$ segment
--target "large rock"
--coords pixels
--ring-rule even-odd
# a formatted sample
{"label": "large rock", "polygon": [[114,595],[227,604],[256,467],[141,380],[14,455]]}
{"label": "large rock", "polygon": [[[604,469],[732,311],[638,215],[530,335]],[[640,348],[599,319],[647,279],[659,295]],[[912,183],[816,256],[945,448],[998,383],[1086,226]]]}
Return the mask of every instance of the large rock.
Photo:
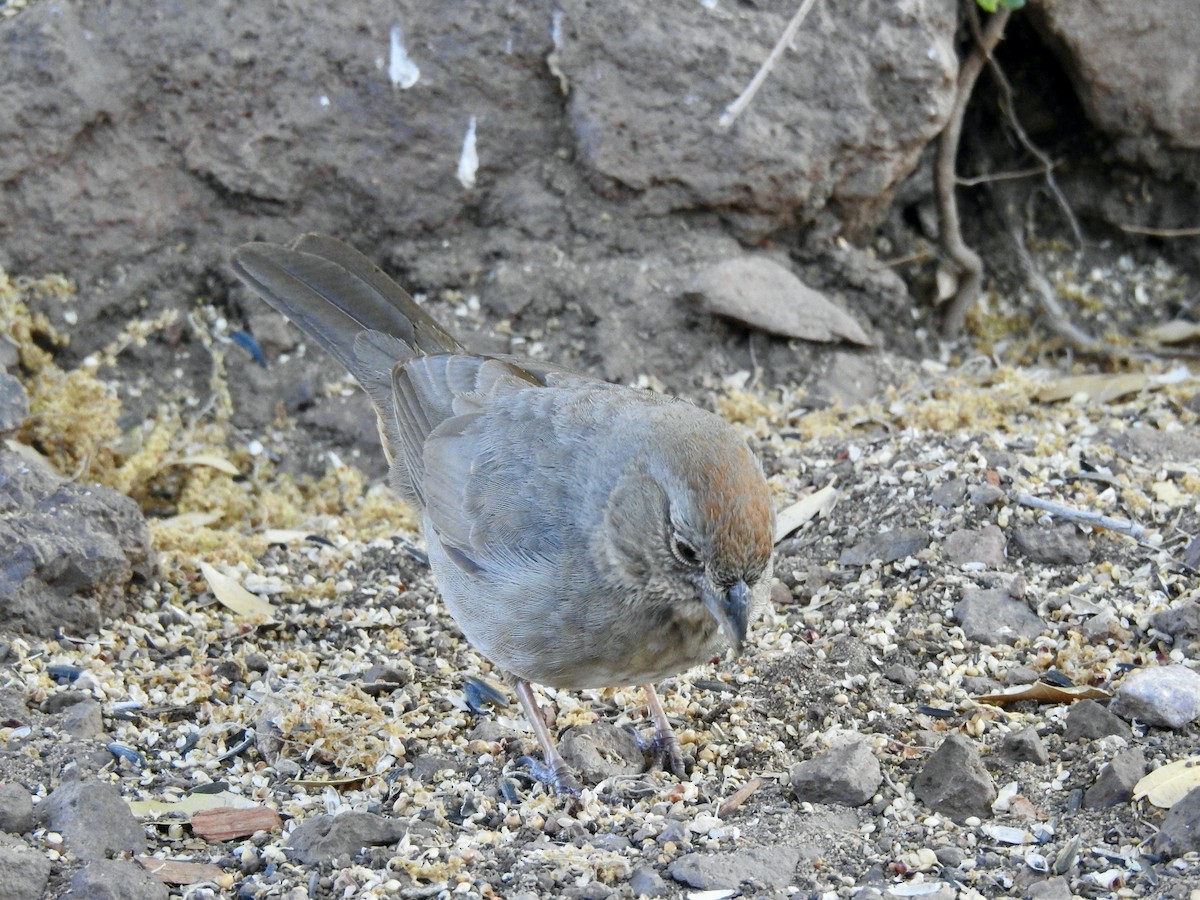
{"label": "large rock", "polygon": [[795,5],[630,4],[573,0],[563,3],[557,64],[569,86],[571,123],[584,162],[608,183],[633,189],[635,202],[651,213],[699,207],[717,209],[752,233],[764,233],[789,220],[808,221],[828,206],[852,233],[872,226],[889,204],[892,190],[915,168],[921,149],[942,129],[952,102],[958,63],[954,48],[956,5],[945,0],[915,0],[907,3],[871,2],[815,7],[749,107],[729,129],[717,124],[725,108],[741,93],[788,24]]}
{"label": "large rock", "polygon": [[153,566],[148,527],[137,505],[130,499],[102,486],[74,483],[16,453],[0,450],[0,630],[50,636],[61,628],[78,634],[96,630],[103,619],[123,612],[127,587],[135,577],[147,577]]}
{"label": "large rock", "polygon": [[1200,151],[1200,93],[1195,89],[1200,80],[1200,17],[1194,0],[1157,0],[1153,3],[1130,3],[1119,0],[1092,0],[1086,4],[1064,0],[1042,0],[1030,6],[1041,29],[1054,43],[1091,121],[1118,140],[1117,151],[1129,159],[1165,163],[1164,150]]}

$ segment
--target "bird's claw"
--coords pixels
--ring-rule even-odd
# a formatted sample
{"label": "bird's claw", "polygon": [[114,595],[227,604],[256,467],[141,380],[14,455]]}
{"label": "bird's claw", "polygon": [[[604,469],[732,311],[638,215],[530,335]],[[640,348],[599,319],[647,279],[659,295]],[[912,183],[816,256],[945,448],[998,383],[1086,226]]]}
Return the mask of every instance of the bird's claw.
{"label": "bird's claw", "polygon": [[537,781],[551,788],[559,795],[579,798],[582,792],[582,788],[575,776],[565,765],[553,767],[531,756],[522,756],[517,761],[526,767],[531,777]]}
{"label": "bird's claw", "polygon": [[651,738],[644,738],[633,725],[628,725],[627,730],[632,736],[641,752],[660,764],[664,770],[668,771],[680,779],[686,779],[688,774],[686,765],[678,739],[673,732],[655,732]]}

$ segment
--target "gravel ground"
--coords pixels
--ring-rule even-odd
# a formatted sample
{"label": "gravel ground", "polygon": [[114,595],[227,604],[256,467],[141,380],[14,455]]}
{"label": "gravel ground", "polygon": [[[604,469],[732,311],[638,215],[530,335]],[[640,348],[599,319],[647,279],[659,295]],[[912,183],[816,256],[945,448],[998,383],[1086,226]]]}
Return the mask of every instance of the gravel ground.
{"label": "gravel ground", "polygon": [[[1200,413],[1195,374],[1164,361],[1088,369],[1089,381],[1065,382],[1061,372],[979,359],[914,367],[908,382],[867,406],[811,410],[799,393],[740,374],[713,385],[708,401],[742,428],[763,458],[780,509],[797,518],[779,545],[774,609],[756,625],[745,656],[720,660],[663,684],[662,696],[694,770],[685,782],[664,774],[627,739],[626,725],[649,732],[637,690],[544,693],[587,788],[579,800],[559,800],[527,777],[522,757],[538,751],[502,678],[462,640],[431,585],[410,517],[352,470],[339,466],[310,491],[326,498],[318,512],[278,513],[280,487],[263,473],[239,481],[213,469],[209,499],[218,507],[221,489],[275,511],[252,533],[196,517],[155,522],[161,577],[140,590],[140,610],[93,636],[13,637],[0,647],[0,781],[24,786],[35,800],[34,818],[0,826],[52,864],[46,896],[85,895],[83,834],[114,836],[105,854],[216,865],[175,876],[172,897],[551,897],[1194,896],[1200,889],[1199,847],[1158,842],[1165,811],[1129,794],[1142,774],[1194,753],[1196,725],[1156,725],[1102,702],[1138,672],[1191,666],[1198,634],[1197,537],[1200,532]],[[268,614],[229,609],[197,569],[206,561],[270,603]],[[283,428],[255,437],[254,459],[287,452]],[[1047,681],[1063,692],[1011,702],[995,693]],[[123,833],[131,813],[108,802],[114,795],[134,805],[141,824]],[[113,875],[135,896],[135,863]],[[112,785],[113,792],[88,799],[78,785]],[[65,788],[78,792],[55,806],[49,795]]]}

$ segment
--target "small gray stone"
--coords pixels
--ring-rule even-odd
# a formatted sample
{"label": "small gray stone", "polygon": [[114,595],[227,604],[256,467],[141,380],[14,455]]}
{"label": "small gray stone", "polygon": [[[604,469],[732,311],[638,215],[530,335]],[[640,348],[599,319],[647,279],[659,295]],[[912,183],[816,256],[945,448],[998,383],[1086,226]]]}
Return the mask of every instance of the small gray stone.
{"label": "small gray stone", "polygon": [[1024,556],[1034,561],[1049,564],[1080,564],[1088,562],[1091,557],[1091,550],[1088,539],[1072,524],[1065,524],[1049,528],[1038,526],[1017,526],[1013,531],[1014,544]]}
{"label": "small gray stone", "polygon": [[1181,665],[1138,669],[1125,676],[1111,704],[1112,711],[1123,718],[1130,720],[1136,719],[1147,724],[1178,729],[1200,717],[1200,673]]}
{"label": "small gray stone", "polygon": [[883,671],[883,677],[892,682],[905,687],[913,687],[919,682],[919,675],[914,668],[900,664],[895,663],[886,667]]}
{"label": "small gray stone", "polygon": [[0,832],[6,832],[16,835],[31,831],[36,826],[31,796],[25,788],[16,783],[2,783],[0,787]]}
{"label": "small gray stone", "polygon": [[1167,857],[1176,857],[1191,852],[1200,851],[1200,786],[1191,790],[1168,811],[1153,842],[1154,851]]}
{"label": "small gray stone", "polygon": [[1048,762],[1048,754],[1043,742],[1034,727],[1030,726],[1020,731],[1006,735],[1000,745],[998,755],[1006,762],[1015,764],[1029,762],[1042,766]]}
{"label": "small gray stone", "polygon": [[1200,639],[1200,601],[1190,601],[1174,608],[1160,611],[1151,616],[1151,627],[1170,635],[1176,643],[1188,640]]}
{"label": "small gray stone", "polygon": [[635,896],[641,897],[643,896],[653,898],[667,895],[668,889],[665,881],[654,869],[647,867],[640,867],[635,869],[629,881],[629,886]]}
{"label": "small gray stone", "polygon": [[62,834],[67,847],[83,860],[103,859],[109,855],[130,852],[141,854],[147,851],[145,832],[114,785],[92,781],[63,783],[51,793],[38,809],[38,816],[49,828]]}
{"label": "small gray stone", "polygon": [[942,543],[942,549],[947,561],[954,565],[960,566],[972,563],[980,563],[990,568],[999,568],[1005,564],[1005,537],[1003,531],[995,524],[988,524],[978,529],[959,529],[948,535]]}
{"label": "small gray stone", "polygon": [[1063,738],[1068,744],[1080,740],[1094,740],[1113,735],[1128,737],[1130,733],[1128,724],[1112,712],[1094,700],[1081,700],[1072,706],[1066,717]]}
{"label": "small gray stone", "polygon": [[972,505],[979,507],[990,507],[998,504],[1006,497],[1005,492],[999,486],[984,484],[974,485],[968,489],[968,498]]}
{"label": "small gray stone", "polygon": [[0,833],[0,881],[0,900],[26,900],[43,897],[51,872],[51,863],[44,854],[32,849],[19,840]]}
{"label": "small gray stone", "polygon": [[967,494],[967,485],[966,480],[959,478],[944,481],[932,490],[930,498],[931,502],[934,506],[950,509],[955,507],[963,502]]}
{"label": "small gray stone", "polygon": [[29,409],[28,396],[22,384],[14,377],[0,370],[0,436],[16,431],[22,424],[28,415]]}
{"label": "small gray stone", "polygon": [[101,705],[96,701],[89,698],[68,707],[59,717],[63,731],[78,740],[90,740],[99,737],[104,731]]}
{"label": "small gray stone", "polygon": [[838,561],[841,565],[864,566],[869,565],[878,560],[885,564],[912,556],[927,547],[931,539],[928,533],[923,529],[917,528],[902,528],[873,535],[841,553]]}
{"label": "small gray stone", "polygon": [[645,768],[644,756],[632,734],[607,722],[599,722],[568,730],[558,745],[565,761],[578,773],[585,783],[596,784],[608,778],[640,774]]}
{"label": "small gray stone", "polygon": [[806,285],[787,268],[764,256],[743,256],[714,264],[700,273],[684,295],[696,299],[711,313],[743,323],[773,334],[810,341],[829,342],[841,339],[864,346],[871,346],[872,342],[854,318],[834,304],[822,294]]}
{"label": "small gray stone", "polygon": [[802,858],[801,850],[793,847],[778,845],[758,847],[726,853],[707,854],[691,853],[677,859],[670,865],[668,872],[673,879],[700,890],[735,889],[746,882],[765,888],[780,889],[789,885]]}
{"label": "small gray stone", "polygon": [[1090,808],[1104,808],[1128,803],[1132,799],[1134,786],[1146,774],[1147,764],[1141,748],[1130,748],[1119,753],[1107,764],[1101,770],[1093,786],[1086,791],[1083,806]]}
{"label": "small gray stone", "polygon": [[849,806],[859,806],[870,800],[883,781],[880,764],[866,741],[860,738],[852,738],[833,746],[811,760],[796,764],[790,771],[790,783],[798,801],[816,803],[833,803]]}
{"label": "small gray stone", "polygon": [[955,614],[967,639],[989,645],[1014,644],[1019,638],[1031,639],[1042,633],[1046,628],[1045,624],[1023,601],[1015,600],[1003,589],[982,590],[974,589],[967,591],[955,607]]}
{"label": "small gray stone", "polygon": [[966,856],[965,852],[960,848],[952,846],[946,846],[935,849],[935,856],[940,864],[949,868],[956,868],[963,863]]}
{"label": "small gray stone", "polygon": [[968,738],[960,734],[953,734],[948,736],[931,756],[912,784],[915,795],[932,810],[948,816],[960,825],[970,815],[985,818],[991,815],[991,805],[997,796],[994,783],[984,768],[974,745]]}
{"label": "small gray stone", "polygon": [[323,815],[304,821],[288,835],[287,844],[295,858],[305,864],[312,865],[336,862],[343,866],[348,865],[364,847],[391,845],[401,839],[407,830],[406,822],[366,812],[348,812],[337,816]]}
{"label": "small gray stone", "polygon": [[1072,900],[1074,895],[1067,880],[1059,875],[1030,884],[1026,889],[1025,894],[1030,900]]}
{"label": "small gray stone", "polygon": [[97,859],[89,862],[73,877],[71,884],[73,896],[85,897],[91,900],[167,900],[170,893],[166,885],[151,874],[137,862],[121,859]]}

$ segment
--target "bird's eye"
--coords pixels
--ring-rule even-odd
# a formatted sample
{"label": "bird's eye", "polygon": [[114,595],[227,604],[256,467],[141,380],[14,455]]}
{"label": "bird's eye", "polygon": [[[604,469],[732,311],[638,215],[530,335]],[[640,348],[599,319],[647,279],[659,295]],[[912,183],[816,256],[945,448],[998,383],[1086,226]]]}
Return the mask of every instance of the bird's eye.
{"label": "bird's eye", "polygon": [[673,534],[670,543],[670,548],[673,555],[681,564],[690,567],[698,567],[701,563],[699,550],[693,545],[678,534]]}

